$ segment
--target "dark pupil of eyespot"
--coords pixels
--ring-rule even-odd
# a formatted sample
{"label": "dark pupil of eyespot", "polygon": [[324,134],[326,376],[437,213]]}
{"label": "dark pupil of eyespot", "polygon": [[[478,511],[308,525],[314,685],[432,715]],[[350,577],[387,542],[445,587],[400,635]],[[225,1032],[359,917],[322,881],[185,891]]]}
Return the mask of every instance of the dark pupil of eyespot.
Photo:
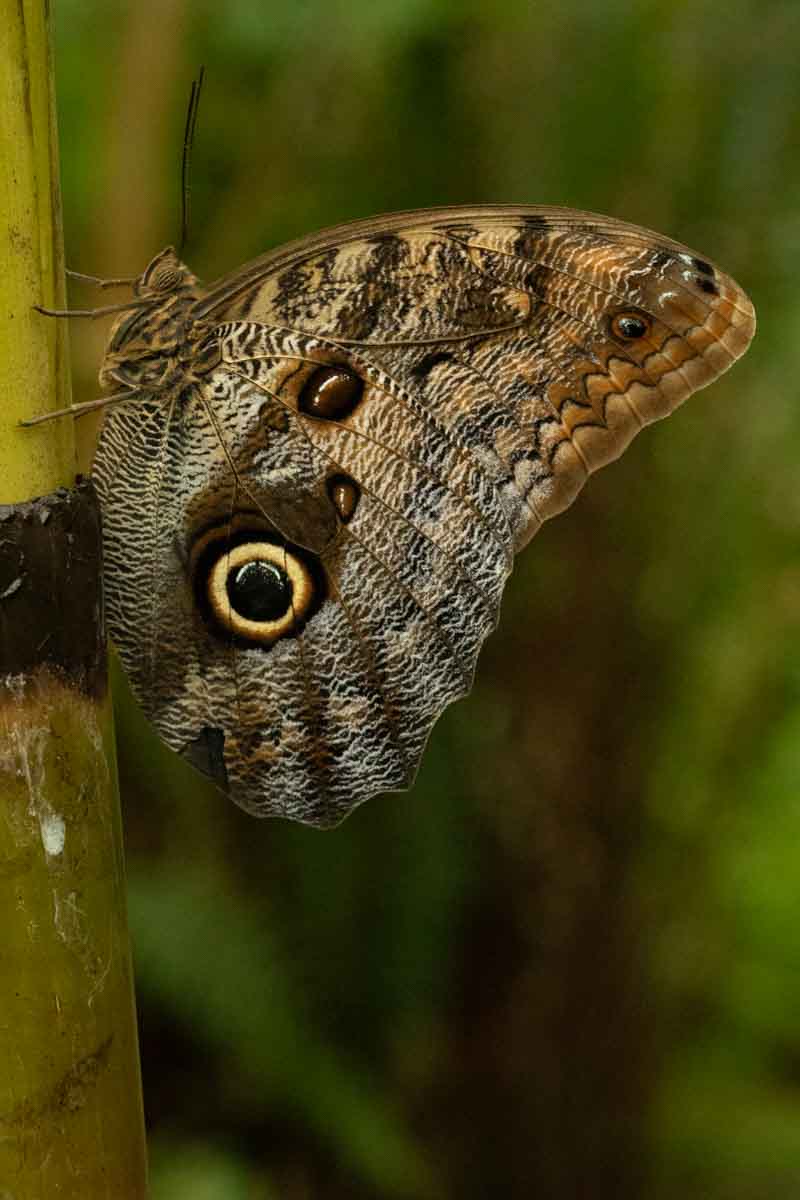
{"label": "dark pupil of eyespot", "polygon": [[292,586],[287,574],[274,563],[256,559],[233,569],[228,576],[226,584],[228,596],[234,609],[243,618],[254,621],[271,621],[284,616],[291,602]]}
{"label": "dark pupil of eyespot", "polygon": [[631,316],[623,316],[618,319],[618,325],[619,331],[625,338],[638,338],[643,336],[646,332],[646,325],[640,318]]}
{"label": "dark pupil of eyespot", "polygon": [[338,419],[349,415],[360,401],[363,391],[363,381],[351,371],[337,367],[324,367],[315,371],[305,384],[299,398],[299,405],[302,411],[319,418],[330,419]]}

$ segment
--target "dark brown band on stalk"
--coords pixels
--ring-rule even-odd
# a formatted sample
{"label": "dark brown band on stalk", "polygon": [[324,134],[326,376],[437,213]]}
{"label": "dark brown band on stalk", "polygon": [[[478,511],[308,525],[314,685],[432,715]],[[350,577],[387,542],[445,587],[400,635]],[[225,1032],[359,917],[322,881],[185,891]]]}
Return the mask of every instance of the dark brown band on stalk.
{"label": "dark brown band on stalk", "polygon": [[108,683],[101,583],[102,553],[100,510],[92,482],[86,479],[70,490],[62,489],[30,502],[0,506],[0,674],[25,675],[44,665],[61,673],[79,690],[91,696],[102,696]]}

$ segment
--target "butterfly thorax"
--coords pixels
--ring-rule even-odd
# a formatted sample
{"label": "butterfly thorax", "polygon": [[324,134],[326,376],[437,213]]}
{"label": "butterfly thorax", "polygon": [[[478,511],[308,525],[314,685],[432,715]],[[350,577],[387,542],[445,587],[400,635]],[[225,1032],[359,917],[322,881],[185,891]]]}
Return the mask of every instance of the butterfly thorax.
{"label": "butterfly thorax", "polygon": [[192,318],[192,308],[204,292],[196,277],[180,260],[172,247],[168,247],[153,259],[141,276],[133,282],[131,305],[119,316],[112,329],[99,379],[102,387],[116,390],[121,387],[152,392],[172,392],[175,387],[185,387],[213,366],[213,344],[205,350],[199,348],[208,335],[210,325]]}

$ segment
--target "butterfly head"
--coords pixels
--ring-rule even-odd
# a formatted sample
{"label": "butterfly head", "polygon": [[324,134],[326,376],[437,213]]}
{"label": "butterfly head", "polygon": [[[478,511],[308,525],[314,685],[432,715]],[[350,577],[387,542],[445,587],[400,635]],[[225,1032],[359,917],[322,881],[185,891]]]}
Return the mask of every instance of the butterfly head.
{"label": "butterfly head", "polygon": [[138,298],[162,298],[197,287],[198,279],[179,258],[174,248],[169,245],[153,258],[144,271],[133,284],[134,295]]}
{"label": "butterfly head", "polygon": [[189,337],[189,310],[202,292],[197,278],[179,258],[173,247],[167,247],[154,257],[132,286],[133,296],[130,308],[122,313],[113,326],[100,376],[101,387],[116,389],[120,386],[151,391],[162,390],[182,381],[185,375],[186,345],[196,340],[203,330],[194,329],[194,337]]}

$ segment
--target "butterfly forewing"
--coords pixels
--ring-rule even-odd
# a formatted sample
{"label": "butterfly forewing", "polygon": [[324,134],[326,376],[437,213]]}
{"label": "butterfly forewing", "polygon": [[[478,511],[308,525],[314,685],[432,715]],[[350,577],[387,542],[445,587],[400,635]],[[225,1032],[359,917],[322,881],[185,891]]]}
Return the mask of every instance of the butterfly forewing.
{"label": "butterfly forewing", "polygon": [[109,412],[94,468],[105,509],[109,623],[138,697],[164,738],[251,811],[330,825],[374,793],[410,784],[433,722],[448,703],[469,690],[480,645],[494,626],[513,555],[548,518],[569,505],[590,472],[619,455],[640,427],[665,415],[743,354],[755,329],[752,305],[733,281],[680,245],[633,226],[568,210],[504,208],[407,213],[341,227],[269,254],[205,291],[187,296],[184,341],[167,352],[175,368],[144,402]]}

